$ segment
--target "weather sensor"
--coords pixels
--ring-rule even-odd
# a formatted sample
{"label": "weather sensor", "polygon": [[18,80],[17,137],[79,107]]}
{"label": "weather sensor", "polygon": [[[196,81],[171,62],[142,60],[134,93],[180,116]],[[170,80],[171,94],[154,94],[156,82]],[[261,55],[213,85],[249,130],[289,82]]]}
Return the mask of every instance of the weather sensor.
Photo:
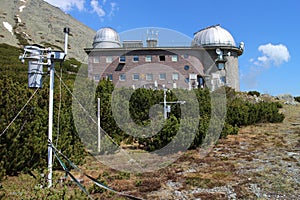
{"label": "weather sensor", "polygon": [[[22,54],[19,58],[23,64],[28,59],[28,86],[31,88],[42,88],[42,77],[45,73],[43,71],[43,66],[47,66],[50,75],[49,94],[49,107],[48,140],[50,142],[52,142],[53,117],[53,110],[54,76],[54,69],[55,71],[54,64],[56,62],[63,62],[67,53],[68,39],[68,35],[70,30],[69,28],[64,28],[65,38],[65,48],[64,52],[60,51],[54,51],[50,48],[46,48],[37,44],[25,46],[23,56]],[[52,158],[53,154],[52,152],[52,148],[49,144],[48,149],[48,187],[52,187]]]}

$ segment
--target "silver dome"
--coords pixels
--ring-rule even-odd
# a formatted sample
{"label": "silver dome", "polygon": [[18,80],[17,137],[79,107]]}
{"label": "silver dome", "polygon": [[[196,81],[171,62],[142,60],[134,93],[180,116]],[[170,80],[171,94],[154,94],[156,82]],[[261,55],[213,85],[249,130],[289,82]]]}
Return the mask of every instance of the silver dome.
{"label": "silver dome", "polygon": [[236,46],[235,42],[231,34],[226,30],[218,25],[214,25],[216,26],[211,26],[201,30],[196,33],[195,32],[194,38],[192,44],[192,46]]}
{"label": "silver dome", "polygon": [[120,37],[119,36],[117,32],[113,29],[108,27],[105,27],[98,30],[94,38],[93,44],[93,48],[117,48],[121,47]]}

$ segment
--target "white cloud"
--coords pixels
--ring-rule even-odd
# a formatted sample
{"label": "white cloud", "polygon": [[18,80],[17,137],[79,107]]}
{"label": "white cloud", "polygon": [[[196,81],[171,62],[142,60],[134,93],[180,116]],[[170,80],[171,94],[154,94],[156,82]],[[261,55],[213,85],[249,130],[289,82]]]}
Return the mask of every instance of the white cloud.
{"label": "white cloud", "polygon": [[66,12],[67,11],[69,11],[75,8],[76,8],[80,11],[84,10],[84,6],[85,0],[43,0],[45,1],[52,5],[53,5],[60,8],[61,9]]}
{"label": "white cloud", "polygon": [[268,44],[259,46],[258,49],[263,55],[257,58],[257,62],[254,64],[259,65],[265,67],[269,67],[273,65],[278,66],[282,65],[283,63],[288,62],[290,58],[290,54],[287,47],[286,46],[282,44],[276,45],[270,43]]}
{"label": "white cloud", "polygon": [[110,17],[115,15],[114,14],[114,13],[117,9],[118,11],[117,3],[113,2],[110,3],[111,7],[111,10],[109,14]]}
{"label": "white cloud", "polygon": [[101,4],[100,6],[98,0],[91,0],[90,4],[93,10],[93,12],[96,12],[99,17],[102,17],[106,15],[106,13],[102,7]]}
{"label": "white cloud", "polygon": [[[117,3],[109,1],[110,0],[89,0],[91,1],[83,0],[43,0],[54,6],[58,7],[64,11],[65,12],[67,12],[76,9],[80,11],[84,11],[90,13],[95,13],[101,18],[107,15],[109,17],[114,16],[115,11],[118,10]],[[85,3],[89,2],[89,5],[86,4],[89,8],[85,8],[85,4]]]}
{"label": "white cloud", "polygon": [[251,63],[251,67],[248,69],[246,73],[242,73],[241,75],[241,79],[244,83],[249,89],[253,89],[258,86],[259,83],[258,78],[263,72],[265,70],[273,66],[279,66],[289,61],[290,59],[290,54],[287,47],[286,46],[282,44],[274,45],[270,43],[269,44],[261,45],[258,48],[258,52],[259,50],[262,54],[262,55],[256,58],[252,58],[248,61]]}

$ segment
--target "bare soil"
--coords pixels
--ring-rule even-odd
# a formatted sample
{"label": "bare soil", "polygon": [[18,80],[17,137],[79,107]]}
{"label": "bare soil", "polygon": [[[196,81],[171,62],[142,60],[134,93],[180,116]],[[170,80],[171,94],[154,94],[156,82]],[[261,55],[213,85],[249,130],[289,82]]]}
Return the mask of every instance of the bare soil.
{"label": "bare soil", "polygon": [[147,194],[147,199],[300,199],[300,106],[286,106],[281,110],[286,117],[283,123],[272,124],[268,123],[254,125],[241,128],[238,135],[232,135],[220,140],[210,153],[202,159],[197,155],[197,151],[189,151],[168,170],[181,168],[180,173],[176,173],[176,178],[167,180],[158,191],[154,191]]}

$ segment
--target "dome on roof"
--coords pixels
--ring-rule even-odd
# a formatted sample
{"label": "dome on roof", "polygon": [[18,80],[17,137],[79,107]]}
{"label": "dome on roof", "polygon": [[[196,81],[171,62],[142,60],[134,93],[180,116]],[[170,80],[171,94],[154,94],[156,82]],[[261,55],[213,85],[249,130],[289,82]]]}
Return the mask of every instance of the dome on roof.
{"label": "dome on roof", "polygon": [[120,38],[117,32],[113,29],[108,27],[105,27],[98,30],[94,38],[93,44],[93,48],[117,48],[121,47]]}
{"label": "dome on roof", "polygon": [[194,38],[192,44],[192,46],[236,46],[235,42],[231,34],[226,30],[219,25],[214,25],[216,26],[211,26],[203,29],[194,34]]}

